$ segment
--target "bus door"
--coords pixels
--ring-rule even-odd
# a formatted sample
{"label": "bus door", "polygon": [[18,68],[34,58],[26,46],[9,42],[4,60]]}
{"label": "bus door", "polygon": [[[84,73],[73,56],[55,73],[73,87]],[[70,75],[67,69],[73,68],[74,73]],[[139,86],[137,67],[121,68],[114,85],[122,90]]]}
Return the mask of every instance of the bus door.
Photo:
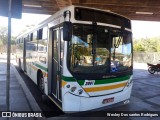
{"label": "bus door", "polygon": [[24,42],[23,53],[23,64],[24,72],[28,72],[26,70],[26,42],[27,42],[26,38],[24,38]]}
{"label": "bus door", "polygon": [[53,29],[52,32],[52,76],[51,85],[52,83],[51,90],[52,94],[54,98],[60,102],[61,102],[62,99],[61,94],[61,79],[62,69],[61,54],[60,55],[61,51],[61,43],[60,39],[61,37],[60,30],[59,28],[57,29]]}

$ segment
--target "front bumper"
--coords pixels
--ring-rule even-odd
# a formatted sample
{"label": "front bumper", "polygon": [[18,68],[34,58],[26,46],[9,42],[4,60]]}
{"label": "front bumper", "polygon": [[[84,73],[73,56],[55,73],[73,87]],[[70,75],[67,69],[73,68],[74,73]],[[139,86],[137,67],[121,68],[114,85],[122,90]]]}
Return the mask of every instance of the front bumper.
{"label": "front bumper", "polygon": [[[132,83],[127,89],[126,87],[123,91],[113,94],[108,95],[93,97],[82,97],[76,96],[72,94],[68,93],[65,94],[63,100],[62,108],[64,112],[73,112],[84,111],[96,109],[98,110],[98,108],[102,108],[103,106],[104,110],[107,106],[114,105],[114,104],[122,102],[130,98],[132,87]],[[103,101],[105,99],[109,98],[113,98],[114,96],[114,101],[109,103],[104,104]]]}

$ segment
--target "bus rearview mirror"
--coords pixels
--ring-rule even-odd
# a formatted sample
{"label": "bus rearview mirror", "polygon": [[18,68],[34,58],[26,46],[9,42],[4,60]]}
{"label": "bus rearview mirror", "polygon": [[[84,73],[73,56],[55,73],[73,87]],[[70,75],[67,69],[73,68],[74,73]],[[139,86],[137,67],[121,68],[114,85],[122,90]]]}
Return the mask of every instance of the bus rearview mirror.
{"label": "bus rearview mirror", "polygon": [[63,24],[63,40],[66,41],[70,41],[72,36],[72,23],[68,21],[65,21]]}

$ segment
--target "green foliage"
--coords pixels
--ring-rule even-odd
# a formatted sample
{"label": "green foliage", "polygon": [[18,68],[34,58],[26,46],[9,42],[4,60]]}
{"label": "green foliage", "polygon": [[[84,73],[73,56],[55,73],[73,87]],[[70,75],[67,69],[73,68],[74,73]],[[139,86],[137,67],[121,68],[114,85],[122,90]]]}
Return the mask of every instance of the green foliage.
{"label": "green foliage", "polygon": [[7,44],[7,31],[8,33],[7,27],[1,26],[0,27],[0,37],[1,45],[3,45]]}
{"label": "green foliage", "polygon": [[145,38],[141,39],[133,39],[133,50],[137,52],[143,52],[141,51],[146,52],[160,52],[160,37],[155,37],[153,38],[147,38],[143,39]]}
{"label": "green foliage", "polygon": [[[8,34],[8,28],[4,26],[0,26],[0,53],[3,52],[7,52],[7,48]],[[12,35],[11,40],[11,51],[12,53],[15,52],[15,45],[16,41],[15,43],[16,37],[13,37]]]}

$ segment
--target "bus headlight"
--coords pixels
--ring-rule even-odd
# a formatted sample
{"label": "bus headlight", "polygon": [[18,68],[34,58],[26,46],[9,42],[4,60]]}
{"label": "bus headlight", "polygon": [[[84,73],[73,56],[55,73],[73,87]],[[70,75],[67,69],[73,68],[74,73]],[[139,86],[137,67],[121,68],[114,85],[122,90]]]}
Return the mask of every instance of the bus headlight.
{"label": "bus headlight", "polygon": [[72,91],[70,92],[75,92],[76,88],[75,86],[73,88],[72,86],[70,90]]}
{"label": "bus headlight", "polygon": [[131,76],[127,83],[125,87],[127,88],[131,85],[132,85],[133,82],[132,77],[133,76]]}
{"label": "bus headlight", "polygon": [[70,85],[66,85],[67,88],[70,88]]}
{"label": "bus headlight", "polygon": [[83,92],[83,90],[81,89],[78,90],[79,95],[81,95]]}
{"label": "bus headlight", "polygon": [[89,97],[89,95],[78,85],[74,85],[70,83],[66,84],[65,88],[66,92],[70,92],[70,93],[78,96]]}

